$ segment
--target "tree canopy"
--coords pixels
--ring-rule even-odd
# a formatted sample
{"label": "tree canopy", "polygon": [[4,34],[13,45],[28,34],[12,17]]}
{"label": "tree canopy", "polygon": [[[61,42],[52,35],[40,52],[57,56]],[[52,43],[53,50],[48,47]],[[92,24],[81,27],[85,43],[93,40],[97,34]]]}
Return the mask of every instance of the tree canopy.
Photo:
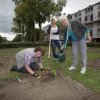
{"label": "tree canopy", "polygon": [[64,0],[64,2],[58,2],[56,5],[54,1],[55,0],[12,0],[15,4],[16,6],[14,10],[15,12],[15,18],[13,18],[13,23],[14,27],[12,27],[12,31],[18,34],[18,33],[22,33],[23,37],[25,34],[27,38],[26,40],[29,40],[29,37],[31,42],[33,41],[36,42],[37,40],[36,41],[37,37],[36,39],[35,25],[36,23],[38,24],[40,32],[39,30],[39,32],[40,36],[39,34],[39,39],[40,41],[44,39],[42,39],[43,37],[43,36],[41,28],[42,23],[46,23],[44,22],[49,21],[51,16],[60,16],[61,12],[63,8],[66,4],[67,0]]}

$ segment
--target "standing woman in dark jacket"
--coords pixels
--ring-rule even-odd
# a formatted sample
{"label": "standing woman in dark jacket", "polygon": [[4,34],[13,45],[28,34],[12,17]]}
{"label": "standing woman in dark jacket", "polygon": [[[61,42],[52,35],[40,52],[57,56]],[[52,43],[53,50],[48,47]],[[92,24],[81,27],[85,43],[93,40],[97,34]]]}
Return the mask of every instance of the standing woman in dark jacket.
{"label": "standing woman in dark jacket", "polygon": [[47,32],[50,34],[51,44],[53,56],[55,61],[59,60],[58,59],[57,53],[56,52],[56,45],[60,50],[62,46],[59,38],[60,29],[59,26],[56,25],[56,21],[54,17],[51,18],[51,23],[48,28]]}
{"label": "standing woman in dark jacket", "polygon": [[72,39],[72,48],[73,58],[73,62],[72,66],[67,69],[72,70],[76,69],[77,64],[78,60],[78,50],[80,50],[82,62],[83,65],[82,66],[80,73],[83,74],[86,72],[87,60],[87,53],[86,55],[87,50],[86,41],[86,37],[87,35],[87,39],[90,41],[91,41],[90,30],[84,25],[78,21],[75,21],[69,22],[66,16],[61,16],[59,19],[61,22],[64,27],[65,25],[66,31],[65,33],[64,36],[65,34],[64,39],[64,44],[63,48],[65,48],[69,37],[73,38]]}

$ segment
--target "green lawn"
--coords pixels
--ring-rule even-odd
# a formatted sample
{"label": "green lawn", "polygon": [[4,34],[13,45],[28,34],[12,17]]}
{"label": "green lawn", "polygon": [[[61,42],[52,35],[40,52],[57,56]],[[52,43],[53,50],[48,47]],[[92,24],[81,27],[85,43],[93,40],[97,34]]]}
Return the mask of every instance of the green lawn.
{"label": "green lawn", "polygon": [[[62,72],[68,76],[70,76],[72,79],[77,81],[89,87],[95,91],[100,93],[100,70],[97,70],[93,68],[90,67],[92,66],[87,66],[87,69],[86,74],[82,75],[81,73],[80,75],[81,65],[82,67],[80,56],[79,57],[79,62],[77,66],[77,69],[73,71],[69,71],[68,68],[69,67],[71,66],[72,62],[72,52],[71,47],[67,47],[65,50],[66,54],[66,61],[64,63],[56,62],[54,61],[52,55],[50,59],[48,59],[47,52],[45,54],[43,57],[43,64],[45,68],[48,68],[54,70],[52,69],[57,70],[59,67],[62,71]],[[100,58],[100,48],[96,48],[88,47],[88,49],[87,56],[89,61],[95,60],[99,58]],[[1,57],[8,55],[14,55],[19,51],[23,49],[24,48],[14,48],[10,49],[0,49],[0,57],[3,56]],[[16,75],[20,75],[20,74],[16,72],[17,73],[13,72],[10,72],[8,76],[7,74],[5,77],[0,76],[0,81],[5,80],[13,79]],[[46,52],[47,50],[48,52],[48,47],[46,47]]]}
{"label": "green lawn", "polygon": [[[87,66],[87,69],[86,74],[82,75],[81,73],[80,75],[81,65],[82,67],[80,56],[80,52],[79,55],[79,62],[77,66],[77,69],[72,71],[70,71],[69,72],[68,67],[70,67],[72,63],[72,52],[71,47],[67,47],[65,51],[66,51],[66,57],[67,57],[65,62],[64,63],[56,62],[56,64],[53,60],[53,57],[51,57],[49,61],[47,58],[47,56],[46,54],[43,58],[43,63],[46,68],[56,69],[61,68],[61,69],[63,72],[65,74],[69,76],[74,80],[78,80],[76,81],[80,82],[86,86],[90,87],[91,88],[95,91],[100,93],[100,70],[97,70],[93,68],[90,67],[92,66]],[[100,48],[96,48],[88,47],[87,55],[87,59],[90,61],[94,60],[95,58],[95,60],[99,58],[100,58]]]}

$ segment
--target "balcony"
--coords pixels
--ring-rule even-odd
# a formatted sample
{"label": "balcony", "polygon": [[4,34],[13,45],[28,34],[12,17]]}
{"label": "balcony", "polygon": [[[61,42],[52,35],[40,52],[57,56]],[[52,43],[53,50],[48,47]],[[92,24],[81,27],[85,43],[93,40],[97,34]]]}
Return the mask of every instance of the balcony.
{"label": "balcony", "polygon": [[100,34],[94,34],[93,33],[92,38],[100,38]]}
{"label": "balcony", "polygon": [[85,24],[92,23],[94,22],[92,21],[85,21]]}
{"label": "balcony", "polygon": [[96,17],[98,18],[94,18],[93,21],[95,22],[96,21],[100,21],[100,17]]}
{"label": "balcony", "polygon": [[84,22],[86,23],[84,24],[92,23],[98,21],[100,21],[100,17],[96,18],[94,18],[93,21],[88,20]]}

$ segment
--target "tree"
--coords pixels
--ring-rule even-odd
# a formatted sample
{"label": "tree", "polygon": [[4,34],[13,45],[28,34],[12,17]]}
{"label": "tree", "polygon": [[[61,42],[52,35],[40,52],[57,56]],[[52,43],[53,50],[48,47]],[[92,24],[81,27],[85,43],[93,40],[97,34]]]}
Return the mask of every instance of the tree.
{"label": "tree", "polygon": [[32,12],[33,14],[36,12],[33,13],[33,12],[30,8],[28,4],[28,0],[23,0],[23,3],[21,3],[18,5],[17,6],[15,9],[15,12],[16,16],[13,21],[14,21],[13,25],[16,26],[12,28],[12,31],[19,32],[17,33],[22,33],[23,36],[26,32],[27,39],[28,38],[30,37],[30,41],[32,41],[32,37],[33,38],[36,36],[33,37],[32,33],[33,33],[35,25],[34,22],[34,18],[32,16]]}
{"label": "tree", "polygon": [[21,34],[17,34],[16,37],[11,41],[14,42],[21,42],[22,41],[21,38]]}
{"label": "tree", "polygon": [[20,4],[23,0],[11,0],[16,4],[14,5],[19,6]]}
{"label": "tree", "polygon": [[2,37],[3,39],[2,43],[3,42],[4,43],[8,42],[7,38],[6,37]]}
{"label": "tree", "polygon": [[16,18],[13,18],[13,23],[14,27],[12,27],[12,32],[17,33],[21,33],[21,20]]}
{"label": "tree", "polygon": [[0,34],[0,43],[3,43],[8,42],[7,38],[6,37],[2,37]]}
{"label": "tree", "polygon": [[60,15],[62,10],[65,5],[66,5],[66,0],[64,0],[65,2],[58,2],[56,5],[54,1],[55,0],[12,0],[14,1],[16,6],[15,10],[15,14],[16,16],[13,21],[14,23],[14,28],[13,26],[12,31],[19,32],[23,34],[23,36],[26,32],[26,37],[31,39],[30,40],[30,41],[34,40],[32,41],[36,42],[36,35],[35,28],[35,24],[36,22],[39,26],[39,30],[40,30],[39,34],[40,38],[39,39],[40,41],[43,40],[41,27],[42,23],[44,23],[46,21],[50,20],[50,16],[52,15],[53,16],[58,16]]}
{"label": "tree", "polygon": [[0,43],[4,42],[3,41],[3,39],[1,35],[0,36]]}

